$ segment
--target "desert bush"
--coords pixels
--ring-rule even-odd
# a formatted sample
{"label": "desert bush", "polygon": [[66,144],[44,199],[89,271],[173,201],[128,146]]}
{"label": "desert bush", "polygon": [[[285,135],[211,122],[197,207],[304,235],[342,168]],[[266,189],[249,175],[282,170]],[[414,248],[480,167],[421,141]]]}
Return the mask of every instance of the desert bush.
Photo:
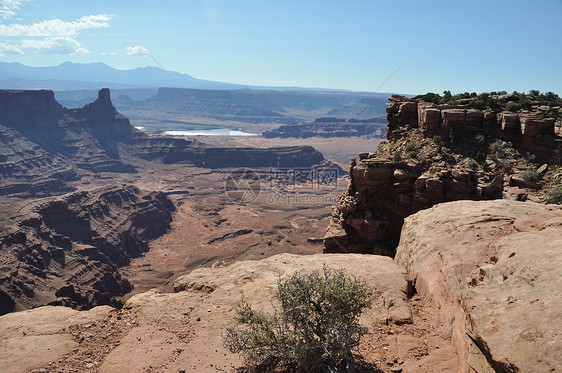
{"label": "desert bush", "polygon": [[408,152],[408,156],[413,159],[416,159],[418,156],[418,152],[416,150],[412,150]]}
{"label": "desert bush", "polygon": [[532,182],[536,182],[540,180],[542,175],[535,170],[526,170],[521,173],[521,177],[526,181]]}
{"label": "desert bush", "polygon": [[352,348],[358,345],[366,330],[359,324],[358,319],[363,310],[371,305],[372,299],[371,291],[365,282],[341,270],[333,270],[325,266],[322,271],[315,271],[308,274],[297,272],[289,280],[279,282],[275,296],[281,308],[273,314],[253,310],[246,300],[242,300],[237,307],[234,321],[237,325],[228,328],[223,336],[223,343],[232,352],[244,354],[248,363],[267,369],[274,369],[280,366],[289,371],[306,372],[328,372],[345,371],[353,366]]}
{"label": "desert bush", "polygon": [[406,151],[410,152],[411,151],[416,150],[417,145],[415,141],[413,139],[406,144]]}
{"label": "desert bush", "polygon": [[451,129],[449,133],[449,142],[451,146],[453,146],[457,144],[458,139],[456,131],[452,128]]}
{"label": "desert bush", "polygon": [[401,151],[396,151],[393,156],[393,158],[392,162],[395,164],[400,163],[402,160],[402,155]]}
{"label": "desert bush", "polygon": [[535,163],[536,159],[536,155],[531,153],[527,152],[525,157],[523,161],[523,164],[528,165]]}
{"label": "desert bush", "polygon": [[478,163],[472,158],[467,161],[467,166],[472,169],[475,170],[478,168]]}
{"label": "desert bush", "polygon": [[439,151],[441,151],[442,147],[445,145],[444,141],[442,137],[438,135],[435,135],[433,138],[434,143],[438,146]]}
{"label": "desert bush", "polygon": [[498,140],[491,143],[489,146],[490,151],[494,153],[502,152],[503,150],[503,146],[502,142]]}
{"label": "desert bush", "polygon": [[428,92],[428,93],[420,97],[423,101],[438,104],[442,103],[441,102],[441,96],[438,94],[432,92]]}
{"label": "desert bush", "polygon": [[558,204],[562,204],[562,188],[557,188],[547,193],[548,195],[548,197],[546,201],[547,203]]}
{"label": "desert bush", "polygon": [[506,109],[510,111],[515,112],[520,108],[519,104],[515,102],[508,102],[506,105]]}
{"label": "desert bush", "polygon": [[475,140],[477,144],[479,147],[483,147],[485,143],[485,136],[481,134],[479,134],[475,136]]}

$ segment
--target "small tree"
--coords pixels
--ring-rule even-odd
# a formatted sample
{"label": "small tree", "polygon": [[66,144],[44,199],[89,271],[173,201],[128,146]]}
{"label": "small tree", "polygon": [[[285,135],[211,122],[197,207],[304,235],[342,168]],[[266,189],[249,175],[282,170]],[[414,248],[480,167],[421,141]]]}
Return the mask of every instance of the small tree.
{"label": "small tree", "polygon": [[253,310],[246,300],[242,299],[238,306],[234,320],[238,327],[228,327],[223,337],[223,343],[231,352],[244,353],[248,362],[264,368],[274,369],[280,365],[291,371],[305,372],[344,371],[353,365],[351,349],[357,346],[366,329],[360,326],[358,319],[363,310],[371,305],[371,293],[367,284],[342,270],[333,270],[325,266],[323,271],[316,271],[309,274],[298,272],[285,282],[279,282],[275,296],[281,308],[272,315]]}

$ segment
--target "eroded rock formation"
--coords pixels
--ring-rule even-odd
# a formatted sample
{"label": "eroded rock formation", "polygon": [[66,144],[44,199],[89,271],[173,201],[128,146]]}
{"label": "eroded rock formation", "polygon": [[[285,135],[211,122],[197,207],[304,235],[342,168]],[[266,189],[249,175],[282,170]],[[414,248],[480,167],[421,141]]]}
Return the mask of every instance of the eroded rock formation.
{"label": "eroded rock formation", "polygon": [[375,118],[367,120],[352,120],[347,121],[342,119],[335,121],[331,121],[325,120],[330,118],[321,118],[311,123],[303,123],[283,125],[276,129],[264,132],[262,136],[268,138],[274,138],[278,137],[287,138],[329,137],[343,137],[366,136],[370,136],[383,137],[385,126],[380,118]]}
{"label": "eroded rock formation", "polygon": [[142,191],[135,187],[106,187],[101,189],[74,193],[28,207],[20,216],[14,219],[2,218],[0,226],[0,264],[0,314],[47,304],[66,305],[82,309],[102,304],[119,305],[119,298],[132,290],[129,282],[121,276],[118,268],[128,264],[131,259],[148,250],[148,240],[160,236],[168,230],[174,206],[163,193]]}
{"label": "eroded rock formation", "polygon": [[474,202],[460,201],[438,205],[410,216],[405,221],[395,259],[397,263],[404,265],[418,293],[432,302],[443,335],[448,335],[457,350],[461,372],[553,372],[562,368],[559,352],[562,348],[562,342],[556,326],[562,323],[562,298],[560,294],[560,280],[562,276],[562,207],[504,200]]}
{"label": "eroded rock formation", "polygon": [[358,163],[352,162],[350,169],[350,183],[347,190],[339,199],[333,210],[332,217],[324,241],[324,251],[328,253],[339,252],[348,252],[393,255],[393,249],[398,241],[404,218],[418,211],[442,202],[464,199],[476,200],[501,198],[503,184],[501,175],[466,169],[443,170],[437,173],[431,173],[420,163],[394,163],[388,159],[364,157]]}
{"label": "eroded rock formation", "polygon": [[505,106],[499,105],[493,109],[489,108],[483,110],[471,108],[468,103],[451,106],[446,104],[438,105],[426,102],[418,98],[409,98],[395,95],[390,97],[387,106],[387,138],[391,141],[399,138],[410,129],[417,128],[427,137],[432,137],[438,135],[448,139],[452,131],[457,136],[472,136],[479,133],[484,133],[503,140],[510,141],[515,145],[534,153],[545,161],[552,160],[560,162],[562,155],[562,132],[560,132],[562,121],[553,116],[551,108],[547,105],[536,105],[530,110],[521,110],[514,112],[506,110]]}
{"label": "eroded rock formation", "polygon": [[15,195],[23,197],[59,194],[73,190],[72,182],[78,180],[86,174],[105,172],[132,173],[137,171],[137,159],[170,163],[186,163],[205,168],[249,167],[310,167],[326,163],[322,154],[311,147],[245,148],[218,148],[185,139],[166,137],[151,137],[135,129],[126,117],[117,112],[111,101],[109,89],[101,89],[96,101],[78,109],[66,109],[56,102],[52,91],[0,91],[0,195]]}

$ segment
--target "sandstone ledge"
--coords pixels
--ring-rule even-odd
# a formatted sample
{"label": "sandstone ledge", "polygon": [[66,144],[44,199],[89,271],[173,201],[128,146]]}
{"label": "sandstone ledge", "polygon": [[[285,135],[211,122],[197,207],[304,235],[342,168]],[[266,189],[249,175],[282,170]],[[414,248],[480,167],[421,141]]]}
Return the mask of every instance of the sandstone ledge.
{"label": "sandstone ledge", "polygon": [[554,205],[544,205],[503,200],[481,202],[463,201],[440,204],[406,218],[395,260],[406,267],[410,280],[415,281],[417,292],[431,300],[438,316],[437,321],[443,328],[442,333],[450,335],[459,355],[461,371],[494,372],[559,371],[562,367],[560,356],[562,341],[558,328],[562,323],[562,300],[560,288],[562,275],[562,208]]}

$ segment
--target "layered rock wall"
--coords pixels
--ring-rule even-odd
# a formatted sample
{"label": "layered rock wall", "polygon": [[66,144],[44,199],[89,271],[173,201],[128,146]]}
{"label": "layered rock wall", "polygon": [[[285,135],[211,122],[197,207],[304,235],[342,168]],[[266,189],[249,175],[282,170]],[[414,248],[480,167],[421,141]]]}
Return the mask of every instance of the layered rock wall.
{"label": "layered rock wall", "polygon": [[539,106],[536,110],[530,111],[525,110],[517,112],[506,111],[500,108],[493,110],[488,108],[484,110],[474,109],[466,105],[451,106],[428,103],[418,99],[412,99],[395,95],[390,97],[387,106],[387,139],[392,140],[400,138],[408,129],[417,128],[427,137],[432,137],[438,135],[448,139],[452,130],[455,136],[469,136],[479,133],[487,134],[508,141],[512,141],[515,146],[520,146],[536,154],[541,158],[547,159],[560,157],[562,153],[562,141],[561,122],[549,115],[549,106]]}
{"label": "layered rock wall", "polygon": [[464,199],[480,200],[501,198],[503,186],[502,175],[478,171],[454,169],[441,171],[435,174],[424,172],[422,165],[414,163],[396,163],[382,158],[363,158],[358,163],[352,162],[350,169],[350,183],[347,190],[339,199],[333,210],[332,217],[324,241],[324,251],[328,253],[339,252],[371,253],[391,255],[400,235],[403,219],[416,212],[442,202]]}
{"label": "layered rock wall", "polygon": [[169,229],[174,206],[163,193],[141,191],[134,187],[108,187],[97,190],[75,193],[38,205],[16,219],[2,221],[0,232],[0,300],[0,314],[47,304],[64,305],[80,308],[87,308],[102,304],[118,305],[119,298],[131,290],[129,282],[121,276],[118,268],[128,264],[131,258],[137,257],[148,250],[148,240],[162,235]]}

